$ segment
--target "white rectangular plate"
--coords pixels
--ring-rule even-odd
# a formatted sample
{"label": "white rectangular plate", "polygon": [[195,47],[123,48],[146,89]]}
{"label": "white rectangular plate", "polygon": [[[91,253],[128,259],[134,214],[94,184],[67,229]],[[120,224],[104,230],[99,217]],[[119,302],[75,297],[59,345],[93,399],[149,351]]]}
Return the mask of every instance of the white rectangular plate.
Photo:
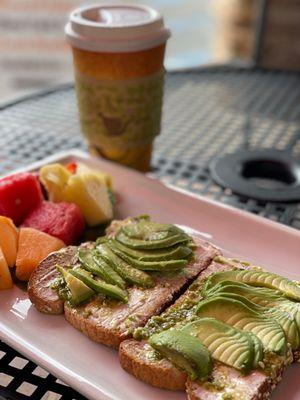
{"label": "white rectangular plate", "polygon": [[[82,161],[96,168],[106,171],[112,175],[117,196],[117,219],[147,213],[157,220],[179,224],[197,231],[205,238],[220,247],[231,253],[264,266],[269,270],[279,273],[290,278],[299,280],[300,246],[300,232],[285,226],[195,195],[169,188],[157,181],[136,172],[108,162],[90,157],[83,152],[74,151],[67,153],[61,153],[30,166],[26,170],[34,170],[47,163],[54,162]],[[131,400],[182,400],[186,398],[184,393],[155,389],[137,380],[122,370],[118,362],[117,352],[104,346],[94,343],[67,323],[62,316],[50,316],[39,313],[31,304],[26,294],[15,286],[13,290],[0,292],[0,338],[5,342],[67,383],[90,399]],[[272,396],[272,400],[300,400],[300,364],[289,367],[282,382]]]}

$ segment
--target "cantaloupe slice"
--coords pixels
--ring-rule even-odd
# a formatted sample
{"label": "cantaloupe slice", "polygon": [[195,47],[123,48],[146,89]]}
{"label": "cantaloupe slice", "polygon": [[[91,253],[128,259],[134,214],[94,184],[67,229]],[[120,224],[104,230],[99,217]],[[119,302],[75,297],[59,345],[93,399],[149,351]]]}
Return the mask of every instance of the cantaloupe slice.
{"label": "cantaloupe slice", "polygon": [[1,248],[7,263],[9,267],[13,267],[15,264],[17,254],[18,236],[18,230],[11,219],[0,215],[0,246]]}
{"label": "cantaloupe slice", "polygon": [[0,290],[8,289],[12,288],[13,284],[13,283],[8,265],[2,249],[0,246]]}
{"label": "cantaloupe slice", "polygon": [[58,239],[47,234],[32,228],[27,228],[25,227],[20,229],[19,235],[18,248],[16,263],[16,274],[17,278],[23,281],[29,280],[31,274],[41,261],[52,252],[60,249],[65,246],[64,242]]}

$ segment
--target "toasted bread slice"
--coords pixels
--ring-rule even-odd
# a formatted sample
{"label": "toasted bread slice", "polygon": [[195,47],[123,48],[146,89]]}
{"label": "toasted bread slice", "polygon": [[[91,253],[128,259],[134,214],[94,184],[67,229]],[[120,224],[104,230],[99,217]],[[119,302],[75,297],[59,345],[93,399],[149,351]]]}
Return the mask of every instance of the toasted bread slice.
{"label": "toasted bread slice", "polygon": [[208,266],[211,261],[219,252],[215,247],[195,237],[194,239],[197,245],[196,254],[196,259],[180,273],[172,276],[162,275],[155,276],[155,286],[147,289],[134,286],[128,288],[129,300],[126,304],[111,300],[100,301],[96,299],[84,305],[76,307],[71,307],[65,303],[65,317],[74,327],[81,331],[93,340],[111,347],[118,348],[120,343],[124,340],[131,337],[134,329],[141,326],[144,326],[151,316],[159,314],[176,300],[176,299],[199,274],[204,269]]}
{"label": "toasted bread slice", "polygon": [[32,275],[29,284],[29,297],[40,311],[53,314],[65,313],[65,318],[76,328],[93,340],[111,347],[117,348],[124,339],[130,338],[134,329],[145,324],[151,316],[159,314],[173,302],[212,260],[221,251],[208,243],[196,237],[194,239],[197,246],[195,253],[195,260],[180,272],[174,275],[155,274],[155,287],[146,289],[133,286],[128,288],[129,300],[126,304],[109,299],[96,298],[82,306],[72,307],[60,300],[56,292],[50,288],[50,284],[58,275],[55,264],[74,265],[78,262],[76,254],[76,247],[69,247],[59,252],[53,253],[40,264]]}
{"label": "toasted bread slice", "polygon": [[77,248],[76,246],[69,246],[51,254],[43,260],[31,275],[28,285],[28,294],[31,301],[40,312],[51,314],[62,314],[64,309],[64,302],[59,297],[56,291],[51,288],[51,284],[55,279],[59,277],[59,273],[56,268],[56,264],[63,266],[73,265],[75,263]]}
{"label": "toasted bread slice", "polygon": [[[185,372],[181,371],[170,362],[163,358],[158,358],[151,346],[145,341],[139,341],[132,339],[121,343],[119,350],[119,357],[121,365],[125,370],[139,379],[153,386],[165,389],[174,390],[186,390],[190,400],[222,400],[228,397],[233,400],[241,399],[248,400],[268,399],[270,393],[281,379],[286,364],[291,361],[278,357],[275,369],[270,377],[264,372],[256,369],[247,375],[220,363],[215,363],[210,382],[215,382],[215,387],[207,381],[203,383],[189,380]],[[230,270],[233,266],[229,263],[219,262],[213,261],[199,276],[185,293],[171,306],[162,314],[162,317],[174,314],[180,312],[181,308],[185,309],[191,307],[201,299],[201,290],[207,277],[214,272],[225,270]],[[299,352],[294,352],[294,360],[299,359]],[[241,268],[248,268],[243,264],[236,265]],[[146,326],[151,329],[151,319]]]}
{"label": "toasted bread slice", "polygon": [[255,370],[245,376],[232,368],[220,364],[216,364],[212,373],[212,382],[218,382],[216,386],[208,383],[202,384],[188,379],[186,383],[186,391],[189,400],[222,400],[228,398],[234,400],[242,399],[245,400],[251,400],[268,399],[276,380],[280,380],[283,372],[283,367],[278,369],[276,376],[272,379],[261,371]]}
{"label": "toasted bread slice", "polygon": [[[119,349],[119,357],[121,365],[125,370],[139,379],[153,386],[165,389],[174,390],[185,390],[187,378],[187,374],[177,368],[169,361],[165,359],[156,359],[154,349],[145,341],[139,341],[131,339],[122,342]],[[163,316],[170,314],[179,308],[183,304],[189,301],[191,305],[201,299],[200,290],[206,277],[215,272],[223,270],[231,269],[232,267],[214,262],[212,262],[199,276],[184,294],[178,298],[178,300],[163,313]]]}

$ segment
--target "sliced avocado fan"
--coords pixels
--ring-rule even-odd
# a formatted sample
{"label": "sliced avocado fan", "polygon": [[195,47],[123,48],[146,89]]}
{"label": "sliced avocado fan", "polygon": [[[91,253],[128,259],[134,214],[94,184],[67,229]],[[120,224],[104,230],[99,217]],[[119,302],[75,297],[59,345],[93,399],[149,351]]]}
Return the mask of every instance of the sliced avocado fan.
{"label": "sliced avocado fan", "polygon": [[174,329],[170,329],[157,334],[152,335],[149,340],[150,345],[164,357],[171,361],[177,367],[184,370],[192,380],[208,377],[212,370],[212,360],[208,350],[198,338],[192,336],[185,332]]}
{"label": "sliced avocado fan", "polygon": [[236,369],[245,372],[257,367],[258,362],[262,360],[262,345],[260,342],[260,348],[257,355],[255,352],[255,347],[252,338],[248,333],[233,327],[213,318],[199,318],[199,319],[186,325],[182,330],[182,332],[187,333],[197,338],[207,347],[211,354],[212,358]]}
{"label": "sliced avocado fan", "polygon": [[224,271],[215,273],[210,276],[207,281],[205,287],[204,292],[208,291],[208,290],[221,281],[227,280],[240,282],[245,283],[252,286],[264,287],[280,291],[285,297],[300,301],[300,286],[295,282],[276,274],[263,271],[259,270],[251,270],[235,269],[237,270]]}
{"label": "sliced avocado fan", "polygon": [[300,343],[300,304],[289,300],[285,298],[280,294],[271,289],[252,287],[238,282],[222,281],[207,292],[208,296],[216,296],[214,295],[229,296],[238,295],[252,302],[252,309],[254,304],[263,307],[255,310],[277,320],[283,328],[286,334],[288,341],[291,345],[293,350],[299,349]]}
{"label": "sliced avocado fan", "polygon": [[133,222],[123,225],[116,234],[115,239],[122,244],[132,249],[148,250],[157,249],[168,248],[178,244],[188,244],[191,242],[191,238],[182,230],[174,225],[168,224],[164,224],[151,221],[147,218],[139,218],[131,220]]}
{"label": "sliced avocado fan", "polygon": [[[127,298],[126,288],[130,285],[145,288],[150,288],[155,286],[158,274],[171,273],[180,273],[193,257],[195,245],[192,238],[175,225],[152,222],[148,216],[139,217],[113,222],[111,227],[106,236],[98,238],[93,247],[79,247],[77,253],[79,269],[77,265],[69,269],[69,273],[75,278],[80,280],[94,292],[126,302]],[[61,297],[67,298],[71,297],[70,289],[66,288],[65,280],[61,277],[52,288],[59,292]]]}
{"label": "sliced avocado fan", "polygon": [[252,332],[260,339],[263,344],[265,349],[280,355],[286,355],[287,346],[285,334],[281,326],[274,320],[261,315],[245,305],[243,302],[229,298],[220,296],[216,296],[200,302],[196,308],[196,314],[200,317],[209,317],[217,319],[227,324],[242,330]]}
{"label": "sliced avocado fan", "polygon": [[194,253],[190,247],[180,244],[166,248],[161,249],[137,250],[132,249],[122,244],[116,240],[111,239],[110,242],[120,251],[133,258],[138,261],[164,261],[181,259],[185,259],[191,256]]}
{"label": "sliced avocado fan", "polygon": [[118,273],[123,279],[132,284],[135,284],[139,286],[146,287],[151,287],[155,285],[154,281],[152,277],[146,273],[135,268],[123,259],[113,252],[108,243],[104,243],[97,246],[97,250],[100,257]]}
{"label": "sliced avocado fan", "polygon": [[225,297],[230,299],[237,300],[241,302],[249,308],[263,317],[270,318],[276,320],[283,330],[286,336],[287,343],[290,343],[292,349],[295,350],[299,349],[300,343],[300,337],[298,327],[292,315],[287,312],[283,310],[272,308],[267,308],[254,303],[246,298],[242,296],[232,293],[223,293],[219,292],[217,296]]}
{"label": "sliced avocado fan", "polygon": [[171,271],[175,271],[184,267],[188,264],[188,261],[184,259],[163,260],[151,261],[145,261],[137,260],[117,248],[111,240],[108,245],[113,252],[118,256],[125,260],[131,265],[137,269],[141,270],[150,271],[163,271],[167,272]]}

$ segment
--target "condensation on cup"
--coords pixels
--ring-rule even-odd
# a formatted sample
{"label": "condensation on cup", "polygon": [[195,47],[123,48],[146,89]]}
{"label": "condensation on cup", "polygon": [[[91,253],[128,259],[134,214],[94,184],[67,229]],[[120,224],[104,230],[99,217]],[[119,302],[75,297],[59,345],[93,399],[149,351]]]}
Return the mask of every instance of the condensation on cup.
{"label": "condensation on cup", "polygon": [[66,36],[72,47],[77,98],[82,131],[87,140],[91,152],[142,171],[149,171],[153,141],[160,131],[163,95],[164,73],[164,68],[163,64],[166,42],[170,35],[170,31],[165,27],[161,14],[149,7],[140,5],[113,5],[84,6],[71,12],[69,23],[65,27]]}

